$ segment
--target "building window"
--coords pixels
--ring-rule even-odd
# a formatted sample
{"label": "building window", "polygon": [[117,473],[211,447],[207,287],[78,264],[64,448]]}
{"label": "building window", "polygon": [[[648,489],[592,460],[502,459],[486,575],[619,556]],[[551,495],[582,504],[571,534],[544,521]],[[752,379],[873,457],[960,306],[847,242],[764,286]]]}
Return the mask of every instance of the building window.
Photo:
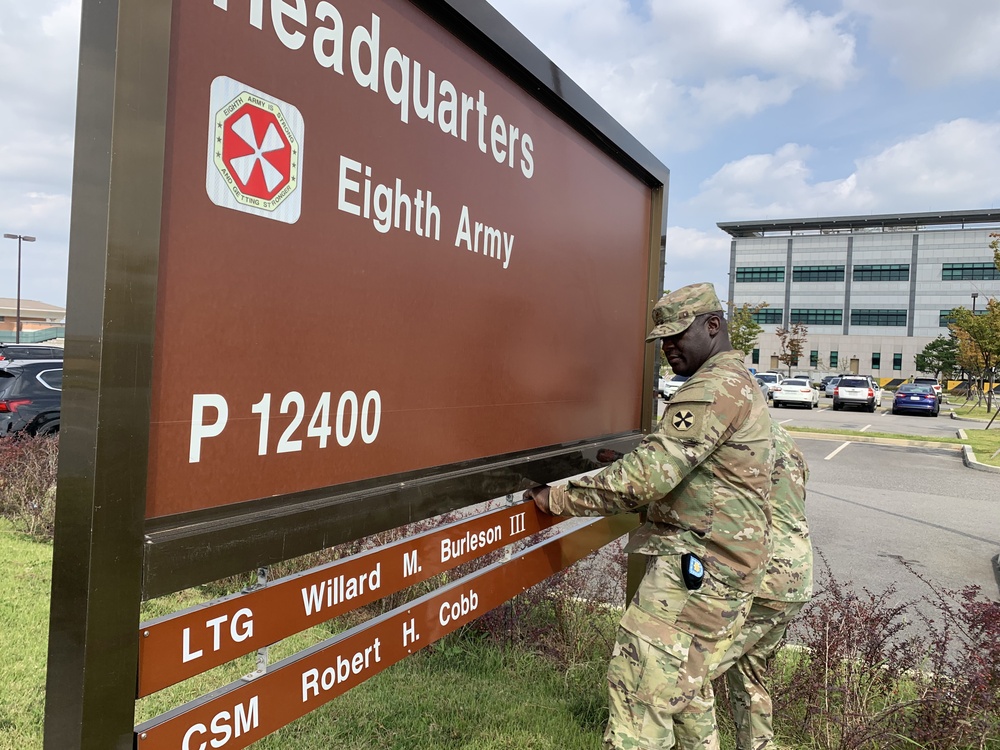
{"label": "building window", "polygon": [[765,308],[752,315],[753,320],[759,324],[781,324],[783,321],[782,308]]}
{"label": "building window", "polygon": [[944,263],[942,269],[942,280],[1000,280],[1000,272],[991,261],[983,263]]}
{"label": "building window", "polygon": [[895,353],[893,356],[893,362],[892,369],[895,371],[901,371],[902,367],[902,353]]}
{"label": "building window", "polygon": [[880,369],[880,352],[873,352],[871,359],[871,369],[876,370]]}
{"label": "building window", "polygon": [[905,327],[907,323],[907,310],[851,310],[851,326],[860,326],[899,327]]}
{"label": "building window", "polygon": [[838,326],[842,324],[842,310],[838,309],[792,309],[790,319],[792,323],[800,323],[808,325],[836,325]]}
{"label": "building window", "polygon": [[757,365],[760,363],[760,348],[753,348],[751,356],[751,360],[752,364]]}
{"label": "building window", "polygon": [[[939,313],[939,327],[946,327],[954,321],[951,317],[951,310],[941,310]],[[974,314],[978,316],[986,314],[990,311],[987,309],[983,310],[976,310]]]}
{"label": "building window", "polygon": [[781,266],[773,267],[747,267],[737,268],[736,273],[736,283],[749,282],[776,282],[783,283],[785,278],[785,268]]}
{"label": "building window", "polygon": [[838,351],[831,351],[829,359],[829,365],[831,369],[835,369],[838,367],[839,353]]}
{"label": "building window", "polygon": [[909,264],[876,264],[874,265],[858,265],[853,267],[853,281],[909,281]]}
{"label": "building window", "polygon": [[844,281],[845,275],[845,267],[842,265],[834,266],[818,266],[795,266],[793,269],[793,282],[831,282]]}
{"label": "building window", "polygon": [[819,350],[810,350],[810,368],[818,368]]}

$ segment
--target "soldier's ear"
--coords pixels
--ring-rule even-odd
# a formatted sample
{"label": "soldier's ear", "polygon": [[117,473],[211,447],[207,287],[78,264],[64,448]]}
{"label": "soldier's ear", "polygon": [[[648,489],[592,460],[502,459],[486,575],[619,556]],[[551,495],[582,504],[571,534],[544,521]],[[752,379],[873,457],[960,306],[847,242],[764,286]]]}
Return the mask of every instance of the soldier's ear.
{"label": "soldier's ear", "polygon": [[706,319],[704,324],[709,336],[714,338],[722,329],[723,320],[721,316],[717,314],[709,314]]}

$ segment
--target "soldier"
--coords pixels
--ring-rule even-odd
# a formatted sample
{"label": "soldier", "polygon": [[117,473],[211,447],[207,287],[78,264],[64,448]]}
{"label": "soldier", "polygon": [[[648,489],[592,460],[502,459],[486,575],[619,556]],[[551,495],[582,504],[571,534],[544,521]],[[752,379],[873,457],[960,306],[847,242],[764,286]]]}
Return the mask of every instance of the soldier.
{"label": "soldier", "polygon": [[[773,750],[772,702],[764,681],[768,661],[781,641],[789,624],[812,596],[813,555],[805,512],[806,483],[809,470],[804,458],[787,431],[776,423],[772,423],[774,454],[771,500],[772,524],[771,530],[772,554],[758,593],[754,596],[750,612],[739,636],[727,652],[712,679],[725,672],[737,734],[736,750]],[[703,706],[705,712],[685,714],[691,720],[676,727],[677,745],[684,750],[716,750],[719,745],[711,683],[707,681],[700,696],[692,703]]]}
{"label": "soldier", "polygon": [[663,296],[653,308],[654,327],[646,341],[661,339],[663,352],[675,373],[691,377],[675,394],[657,430],[644,438],[638,447],[594,476],[570,481],[565,487],[538,487],[524,493],[544,511],[559,515],[589,516],[646,510],[646,522],[630,537],[626,551],[647,555],[646,575],[623,616],[608,671],[610,714],[604,747],[624,750],[673,748],[675,715],[685,712],[740,631],[769,555],[770,421],[767,407],[739,352],[732,350],[721,305],[711,284],[695,284]]}

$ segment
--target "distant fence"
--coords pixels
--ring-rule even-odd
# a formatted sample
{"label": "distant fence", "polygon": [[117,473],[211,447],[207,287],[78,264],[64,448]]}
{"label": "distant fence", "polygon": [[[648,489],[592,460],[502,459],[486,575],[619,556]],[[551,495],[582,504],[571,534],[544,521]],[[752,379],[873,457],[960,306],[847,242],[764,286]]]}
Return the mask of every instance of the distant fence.
{"label": "distant fence", "polygon": [[[65,326],[56,326],[39,330],[21,331],[20,339],[20,343],[39,343],[59,338],[65,338]],[[14,343],[17,338],[15,331],[0,331],[0,343]]]}

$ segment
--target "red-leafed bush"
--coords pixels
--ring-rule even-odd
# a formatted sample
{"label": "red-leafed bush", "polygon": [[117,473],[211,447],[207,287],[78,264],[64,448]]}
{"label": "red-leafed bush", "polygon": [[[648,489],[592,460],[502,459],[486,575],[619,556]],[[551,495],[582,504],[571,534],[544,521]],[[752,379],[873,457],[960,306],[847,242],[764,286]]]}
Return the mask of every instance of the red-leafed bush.
{"label": "red-leafed bush", "polygon": [[58,459],[58,436],[50,437],[39,437],[0,438],[0,515],[10,520],[16,530],[40,539],[51,540],[54,528],[55,494]]}

